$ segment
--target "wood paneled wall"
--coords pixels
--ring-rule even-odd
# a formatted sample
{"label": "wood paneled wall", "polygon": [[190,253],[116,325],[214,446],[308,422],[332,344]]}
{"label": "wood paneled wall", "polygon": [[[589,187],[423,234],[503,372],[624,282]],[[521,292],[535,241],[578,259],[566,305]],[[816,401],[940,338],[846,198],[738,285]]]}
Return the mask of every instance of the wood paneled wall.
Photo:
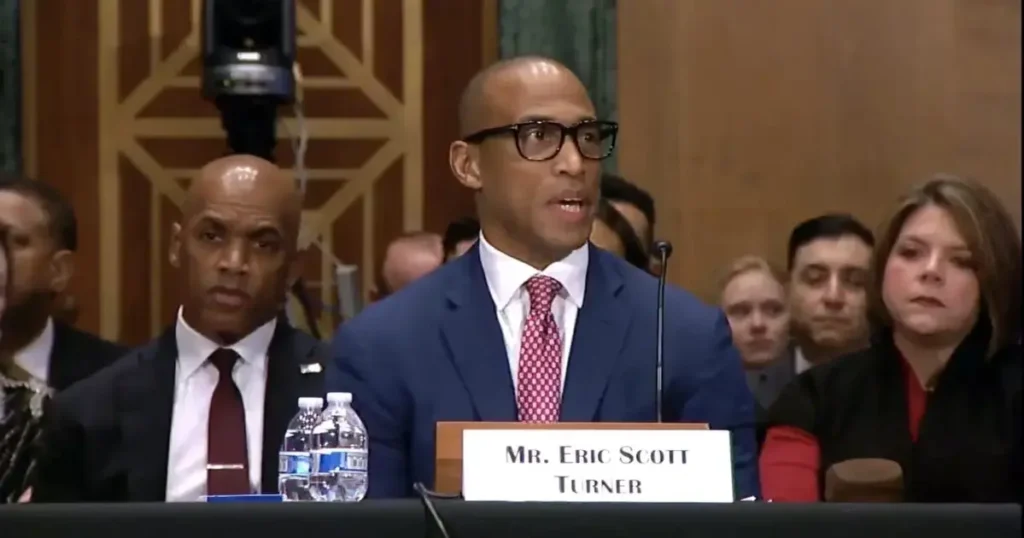
{"label": "wood paneled wall", "polygon": [[[24,89],[24,153],[27,172],[57,186],[73,202],[79,221],[78,270],[71,290],[81,308],[79,326],[131,345],[146,341],[173,319],[178,297],[177,283],[166,260],[167,236],[190,175],[206,161],[224,153],[225,145],[215,109],[201,99],[198,87],[200,68],[196,35],[200,0],[34,0],[23,3]],[[406,229],[441,231],[452,218],[473,213],[471,197],[450,175],[446,147],[456,135],[456,103],[462,87],[483,64],[487,50],[495,50],[493,0],[302,0],[298,1],[299,59],[306,80],[305,111],[311,136],[306,162],[311,173],[304,218],[317,231],[328,257],[311,248],[306,274],[322,302],[333,303],[330,257],[362,266],[364,289],[371,286],[386,243]],[[283,167],[294,164],[288,140],[281,140],[277,157]]]}
{"label": "wood paneled wall", "polygon": [[936,171],[975,176],[1001,195],[1019,222],[1021,187],[1021,5],[1019,0],[926,0],[870,1],[859,0],[756,2],[741,0],[632,0],[619,3],[619,56],[620,168],[624,176],[648,188],[656,197],[659,213],[658,234],[675,242],[670,278],[712,300],[719,271],[734,257],[748,253],[766,254],[782,263],[789,230],[798,221],[828,211],[850,211],[874,228],[900,193]]}

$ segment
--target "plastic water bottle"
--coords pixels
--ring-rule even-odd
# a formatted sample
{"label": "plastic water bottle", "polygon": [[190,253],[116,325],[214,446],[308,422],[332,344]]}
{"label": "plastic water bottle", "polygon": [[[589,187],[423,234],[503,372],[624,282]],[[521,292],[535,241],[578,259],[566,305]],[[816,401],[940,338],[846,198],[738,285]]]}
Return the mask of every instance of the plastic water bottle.
{"label": "plastic water bottle", "polygon": [[279,466],[278,489],[285,501],[311,501],[316,499],[310,490],[311,456],[314,430],[320,420],[320,416],[323,405],[323,398],[303,397],[298,400],[299,411],[288,424],[279,454]]}
{"label": "plastic water bottle", "polygon": [[367,470],[368,448],[365,426],[351,406],[352,397],[351,393],[328,393],[327,404],[313,433],[313,469],[310,479],[310,488],[317,500],[325,502],[358,502],[365,496],[367,488]]}

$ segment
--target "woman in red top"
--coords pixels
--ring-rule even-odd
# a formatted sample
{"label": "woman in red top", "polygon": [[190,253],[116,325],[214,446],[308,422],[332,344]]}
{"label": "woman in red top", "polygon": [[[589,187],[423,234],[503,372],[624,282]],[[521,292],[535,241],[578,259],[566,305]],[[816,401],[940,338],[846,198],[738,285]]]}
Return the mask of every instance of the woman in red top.
{"label": "woman in red top", "polygon": [[1021,358],[1020,333],[1022,244],[1014,223],[996,197],[979,183],[940,176],[909,193],[882,231],[872,266],[873,280],[868,295],[878,326],[871,347],[806,371],[785,388],[769,412],[769,427],[760,462],[763,495],[775,501],[821,501],[825,474],[832,465],[851,459],[882,458],[898,463],[902,471],[904,499],[909,501],[974,502],[1019,502],[1024,496],[1021,444]]}

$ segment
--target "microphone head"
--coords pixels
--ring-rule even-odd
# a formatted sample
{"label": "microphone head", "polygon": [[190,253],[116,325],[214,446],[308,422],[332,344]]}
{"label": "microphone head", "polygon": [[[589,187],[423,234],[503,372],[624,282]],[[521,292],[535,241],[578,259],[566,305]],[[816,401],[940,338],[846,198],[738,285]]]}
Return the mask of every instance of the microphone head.
{"label": "microphone head", "polygon": [[654,243],[654,247],[657,252],[661,254],[662,257],[666,259],[671,256],[673,249],[671,242],[664,240],[659,240]]}

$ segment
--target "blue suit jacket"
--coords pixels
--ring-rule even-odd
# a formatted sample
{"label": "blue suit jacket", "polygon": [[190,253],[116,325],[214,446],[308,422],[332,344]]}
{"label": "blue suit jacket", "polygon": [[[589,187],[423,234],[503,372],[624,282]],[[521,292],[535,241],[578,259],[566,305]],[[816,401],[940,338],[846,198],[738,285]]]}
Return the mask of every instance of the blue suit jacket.
{"label": "blue suit jacket", "polygon": [[[516,421],[517,411],[506,349],[477,248],[469,252],[383,301],[373,305],[337,330],[326,380],[327,391],[353,392],[353,405],[367,427],[370,439],[368,497],[402,497],[412,495],[413,482],[434,486],[435,426],[438,421]],[[568,422],[654,422],[657,280],[608,253],[591,246],[584,303],[578,315],[564,387],[560,420]],[[664,420],[708,423],[712,428],[732,431],[735,491],[738,498],[759,494],[756,460],[753,401],[724,315],[676,287],[667,287],[665,305]]]}

